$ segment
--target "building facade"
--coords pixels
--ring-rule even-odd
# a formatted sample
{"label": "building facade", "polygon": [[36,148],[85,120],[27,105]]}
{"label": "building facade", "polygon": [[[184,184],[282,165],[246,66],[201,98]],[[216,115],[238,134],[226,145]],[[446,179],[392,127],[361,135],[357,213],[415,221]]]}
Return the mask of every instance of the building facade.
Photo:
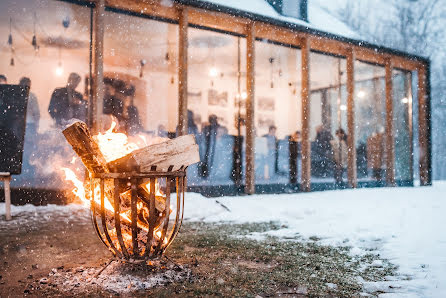
{"label": "building facade", "polygon": [[[312,16],[306,1],[278,1],[274,6],[263,0],[241,1],[240,7],[228,7],[221,4],[225,1],[169,0],[129,1],[115,0],[77,1],[35,0],[6,1],[1,2],[1,36],[6,42],[1,47],[0,72],[8,77],[8,83],[17,83],[24,75],[32,80],[31,90],[38,99],[40,111],[39,135],[46,135],[55,122],[47,111],[55,88],[66,86],[69,73],[78,73],[82,79],[77,89],[88,106],[85,119],[95,131],[101,130],[104,114],[110,114],[107,96],[122,97],[121,105],[128,101],[137,108],[142,131],[148,134],[173,137],[180,134],[194,133],[200,148],[201,162],[188,170],[188,185],[191,190],[205,190],[209,193],[303,191],[342,187],[413,185],[414,177],[423,185],[431,185],[429,61],[425,58],[362,42],[348,32],[344,34],[330,33],[311,22]],[[417,128],[412,125],[415,115],[418,120]]]}

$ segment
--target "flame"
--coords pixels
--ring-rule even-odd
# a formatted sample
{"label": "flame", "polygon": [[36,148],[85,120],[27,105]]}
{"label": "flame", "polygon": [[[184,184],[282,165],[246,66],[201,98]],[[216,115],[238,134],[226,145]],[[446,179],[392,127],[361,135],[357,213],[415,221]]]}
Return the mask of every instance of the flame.
{"label": "flame", "polygon": [[98,144],[99,148],[107,162],[113,161],[126,155],[139,148],[137,144],[129,141],[127,136],[123,133],[117,133],[113,132],[116,126],[116,122],[113,121],[111,127],[104,133],[100,133],[94,137]]}
{"label": "flame", "polygon": [[[117,123],[113,121],[111,126],[105,133],[99,133],[93,137],[105,159],[108,162],[118,159],[126,155],[139,148],[137,142],[131,142],[126,134],[114,132]],[[73,170],[66,168],[62,168],[66,181],[70,181],[73,185],[72,193],[81,201],[83,205],[90,207],[93,203],[96,208],[100,208],[101,204],[100,197],[101,192],[99,182],[89,186],[94,188],[94,195],[91,194],[91,190],[87,191],[82,180],[80,180]],[[104,198],[104,209],[114,214],[113,197],[105,191]],[[125,243],[130,247],[132,243],[131,231],[122,228],[122,236]],[[149,213],[148,207],[140,201],[137,201],[137,211],[147,217]],[[132,222],[130,218],[131,212],[129,208],[120,212],[121,219],[128,224]],[[115,228],[110,228],[109,233],[114,245],[120,250],[120,246],[117,237]],[[148,223],[138,220],[137,225],[143,232],[148,233]],[[155,181],[155,193],[157,197],[165,197],[161,190],[159,183]],[[163,234],[159,226],[154,229],[154,236],[155,240],[159,240]],[[135,138],[145,146],[150,143],[144,135],[139,135]],[[143,185],[149,193],[150,187],[150,181]],[[162,138],[154,138],[153,143],[163,140]],[[76,158],[72,158],[71,164],[75,164]],[[164,244],[167,244],[167,237],[165,237]]]}

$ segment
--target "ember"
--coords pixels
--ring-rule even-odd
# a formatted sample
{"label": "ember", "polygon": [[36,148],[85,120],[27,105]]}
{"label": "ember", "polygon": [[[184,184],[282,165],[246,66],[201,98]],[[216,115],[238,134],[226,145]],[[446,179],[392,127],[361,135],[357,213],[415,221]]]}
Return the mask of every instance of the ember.
{"label": "ember", "polygon": [[[130,260],[145,260],[160,256],[175,238],[181,226],[183,215],[186,170],[189,165],[199,161],[198,147],[193,136],[184,136],[171,140],[160,139],[152,140],[154,144],[141,148],[135,143],[130,142],[125,134],[112,132],[115,124],[106,132],[92,137],[85,123],[78,121],[67,127],[63,132],[65,136],[88,170],[89,178],[84,184],[71,169],[64,168],[66,179],[74,184],[73,193],[91,208],[93,224],[99,237],[106,246],[118,257]],[[175,206],[171,205],[171,190],[175,190],[176,198]],[[145,145],[147,140],[141,136]]]}

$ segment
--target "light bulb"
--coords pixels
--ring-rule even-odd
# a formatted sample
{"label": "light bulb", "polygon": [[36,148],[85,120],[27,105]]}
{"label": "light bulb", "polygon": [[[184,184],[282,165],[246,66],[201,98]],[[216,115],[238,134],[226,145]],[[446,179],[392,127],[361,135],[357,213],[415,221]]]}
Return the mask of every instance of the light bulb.
{"label": "light bulb", "polygon": [[247,97],[247,94],[244,90],[241,94],[241,97],[244,101]]}
{"label": "light bulb", "polygon": [[57,76],[62,76],[63,72],[63,68],[61,64],[62,63],[59,63],[55,70],[56,77]]}
{"label": "light bulb", "polygon": [[340,104],[340,110],[344,111],[348,109],[347,108],[346,105],[342,104],[341,106]]}
{"label": "light bulb", "polygon": [[210,68],[209,72],[209,76],[212,77],[216,77],[218,74],[218,69],[215,67],[211,67],[213,68]]}
{"label": "light bulb", "polygon": [[410,100],[406,97],[405,97],[401,99],[401,102],[405,104],[407,104],[409,101]]}
{"label": "light bulb", "polygon": [[359,90],[357,94],[358,97],[360,98],[364,98],[366,94],[367,93],[363,90]]}

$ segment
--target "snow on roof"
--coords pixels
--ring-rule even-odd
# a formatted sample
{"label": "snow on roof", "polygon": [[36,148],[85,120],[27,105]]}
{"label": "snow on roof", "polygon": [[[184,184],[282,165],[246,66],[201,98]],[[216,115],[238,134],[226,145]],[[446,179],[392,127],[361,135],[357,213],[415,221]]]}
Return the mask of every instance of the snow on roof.
{"label": "snow on roof", "polygon": [[284,16],[280,14],[265,0],[248,0],[244,1],[236,0],[201,0],[201,2],[206,2],[212,4],[258,15],[297,25],[340,36],[352,39],[359,39],[359,35],[351,29],[344,23],[331,14],[325,9],[320,6],[317,2],[312,1],[308,1],[308,15],[309,23],[296,18]]}

